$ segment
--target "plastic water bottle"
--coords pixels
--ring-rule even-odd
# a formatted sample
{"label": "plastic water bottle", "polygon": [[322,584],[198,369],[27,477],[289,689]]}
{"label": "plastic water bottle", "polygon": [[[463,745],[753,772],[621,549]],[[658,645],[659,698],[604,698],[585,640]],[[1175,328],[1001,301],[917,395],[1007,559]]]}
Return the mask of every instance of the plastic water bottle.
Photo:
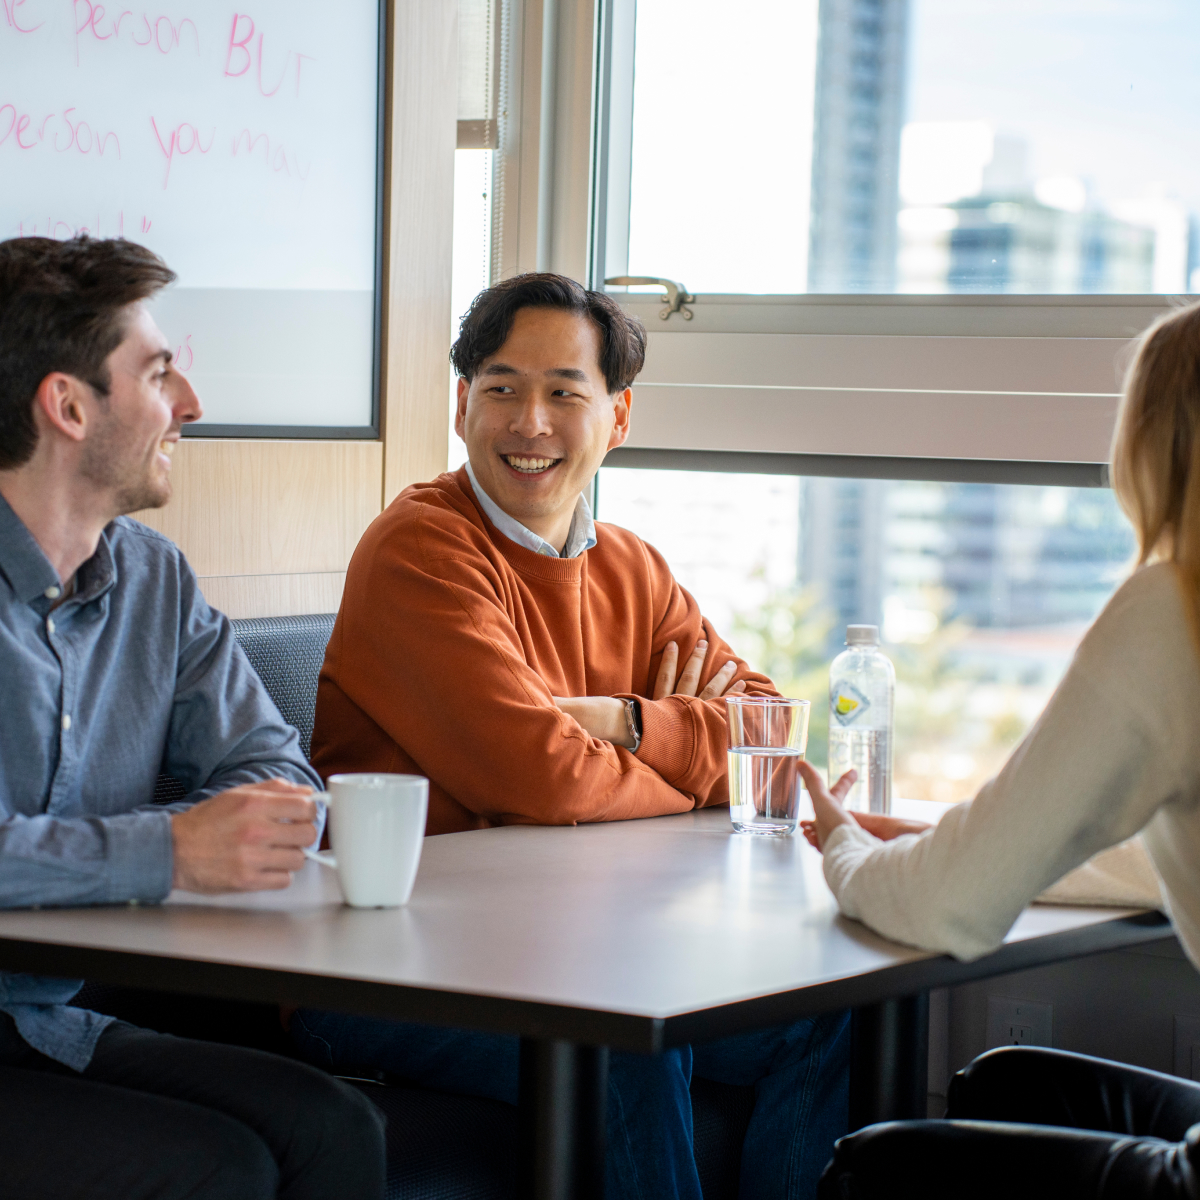
{"label": "plastic water bottle", "polygon": [[879,627],[872,625],[848,625],[846,640],[847,649],[833,660],[830,673],[829,778],[831,784],[852,768],[859,774],[845,801],[847,807],[857,811],[888,814],[891,809],[893,762],[893,725],[895,672],[891,662],[879,647]]}

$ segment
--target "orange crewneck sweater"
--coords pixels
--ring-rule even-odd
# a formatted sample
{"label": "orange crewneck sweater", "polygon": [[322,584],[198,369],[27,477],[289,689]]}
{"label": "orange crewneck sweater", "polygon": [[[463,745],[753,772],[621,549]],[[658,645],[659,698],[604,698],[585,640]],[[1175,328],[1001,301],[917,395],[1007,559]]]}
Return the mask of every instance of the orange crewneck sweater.
{"label": "orange crewneck sweater", "polygon": [[[677,641],[681,667],[702,635],[710,642],[701,687],[733,655],[654,549],[623,528],[597,523],[597,546],[567,561],[536,554],[498,532],[477,503],[464,469],[406,489],[369,527],[352,557],[340,610],[319,679],[312,762],[324,778],[341,771],[415,772],[430,777],[429,835],[507,823],[565,824],[664,815],[727,802],[724,702],[676,696],[647,700],[666,643]],[[643,738],[637,754],[592,737],[553,703],[553,696],[636,696],[642,698]],[[752,694],[777,695],[769,681],[738,660],[737,675]]]}

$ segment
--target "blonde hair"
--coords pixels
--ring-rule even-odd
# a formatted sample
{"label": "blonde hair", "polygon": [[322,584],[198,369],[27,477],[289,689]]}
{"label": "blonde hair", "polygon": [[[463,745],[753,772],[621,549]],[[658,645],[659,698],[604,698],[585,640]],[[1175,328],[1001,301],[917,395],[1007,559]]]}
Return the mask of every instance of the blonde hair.
{"label": "blonde hair", "polygon": [[1196,645],[1200,649],[1200,302],[1162,316],[1143,334],[1127,372],[1112,448],[1111,479],[1118,501],[1132,523],[1138,539],[1137,565],[1163,561],[1175,563]]}

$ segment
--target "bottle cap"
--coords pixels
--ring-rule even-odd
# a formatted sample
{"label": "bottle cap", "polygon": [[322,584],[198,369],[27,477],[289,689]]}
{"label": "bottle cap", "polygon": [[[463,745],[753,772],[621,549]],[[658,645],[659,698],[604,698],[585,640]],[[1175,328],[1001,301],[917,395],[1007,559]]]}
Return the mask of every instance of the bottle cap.
{"label": "bottle cap", "polygon": [[861,624],[851,624],[847,626],[846,645],[879,645],[879,629],[877,625]]}

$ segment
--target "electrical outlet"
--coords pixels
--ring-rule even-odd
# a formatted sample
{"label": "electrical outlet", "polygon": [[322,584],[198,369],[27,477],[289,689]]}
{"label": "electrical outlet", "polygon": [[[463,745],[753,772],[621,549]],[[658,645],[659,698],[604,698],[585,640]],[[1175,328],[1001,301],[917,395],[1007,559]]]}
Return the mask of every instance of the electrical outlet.
{"label": "electrical outlet", "polygon": [[1036,1046],[1052,1046],[1052,1005],[1023,1000],[1016,1000],[1003,997],[988,996],[988,1008],[987,1049],[1013,1045]]}
{"label": "electrical outlet", "polygon": [[1183,1078],[1200,1081],[1200,1015],[1176,1014],[1174,1018],[1174,1074]]}

